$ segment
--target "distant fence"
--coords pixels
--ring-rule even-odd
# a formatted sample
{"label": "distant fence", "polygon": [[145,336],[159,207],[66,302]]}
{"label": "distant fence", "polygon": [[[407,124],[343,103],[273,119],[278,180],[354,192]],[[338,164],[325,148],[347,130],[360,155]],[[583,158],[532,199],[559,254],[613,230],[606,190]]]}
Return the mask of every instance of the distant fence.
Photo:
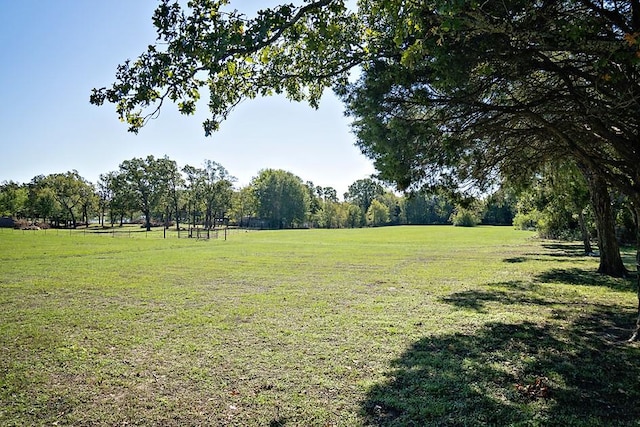
{"label": "distant fence", "polygon": [[52,228],[44,229],[30,229],[16,230],[9,228],[0,228],[0,234],[10,232],[28,234],[56,235],[65,236],[85,236],[96,235],[117,238],[187,239],[203,240],[216,239],[221,239],[226,240],[230,236],[246,230],[234,227],[210,229],[200,228],[193,228],[176,230],[175,228],[171,229],[166,229],[163,227],[156,227],[149,231],[144,228],[129,226],[123,227],[96,227],[69,229]]}
{"label": "distant fence", "polygon": [[211,238],[218,239],[222,233],[226,241],[228,233],[228,228],[220,229],[216,229],[210,230],[212,229],[194,228],[190,228],[188,231],[188,238],[205,239],[209,239]]}

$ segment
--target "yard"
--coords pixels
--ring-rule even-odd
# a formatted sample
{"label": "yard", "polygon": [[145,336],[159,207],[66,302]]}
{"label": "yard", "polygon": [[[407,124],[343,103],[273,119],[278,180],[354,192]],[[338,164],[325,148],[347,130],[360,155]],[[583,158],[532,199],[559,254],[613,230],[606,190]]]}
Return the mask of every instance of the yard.
{"label": "yard", "polygon": [[247,425],[277,426],[444,425],[640,425],[640,345],[625,343],[635,322],[637,302],[633,281],[596,275],[597,259],[584,256],[576,243],[537,240],[531,233],[498,227],[405,226],[368,229],[233,232],[227,240],[161,239],[161,234],[131,233],[120,237],[83,231],[0,231],[0,425],[146,426]]}

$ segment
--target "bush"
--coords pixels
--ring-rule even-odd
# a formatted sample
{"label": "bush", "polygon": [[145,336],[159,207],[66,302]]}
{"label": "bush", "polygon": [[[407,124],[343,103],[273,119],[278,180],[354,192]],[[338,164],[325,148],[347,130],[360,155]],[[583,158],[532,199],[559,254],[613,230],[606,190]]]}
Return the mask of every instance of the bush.
{"label": "bush", "polygon": [[513,224],[516,229],[527,230],[536,230],[541,219],[542,215],[539,211],[534,209],[526,213],[522,213],[520,212],[516,214],[513,220]]}
{"label": "bush", "polygon": [[463,208],[458,208],[452,215],[450,219],[454,226],[471,227],[478,225],[481,222],[479,214],[471,210]]}
{"label": "bush", "polygon": [[518,213],[514,218],[513,224],[515,228],[525,230],[533,230],[537,231],[539,237],[543,239],[570,240],[579,240],[582,238],[580,229],[573,224],[567,222],[547,211],[541,212],[535,209],[525,213]]}

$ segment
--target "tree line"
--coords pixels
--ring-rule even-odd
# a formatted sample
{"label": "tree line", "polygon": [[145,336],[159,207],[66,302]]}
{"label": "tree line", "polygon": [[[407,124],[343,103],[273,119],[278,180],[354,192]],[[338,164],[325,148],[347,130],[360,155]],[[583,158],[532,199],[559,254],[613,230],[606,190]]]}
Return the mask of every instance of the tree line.
{"label": "tree line", "polygon": [[[371,177],[360,179],[351,184],[340,200],[335,188],[316,185],[284,170],[264,169],[246,187],[234,187],[236,180],[221,164],[205,159],[201,168],[188,165],[181,167],[168,157],[158,158],[149,156],[123,161],[117,170],[101,174],[95,184],[80,176],[77,171],[36,176],[28,183],[5,182],[0,185],[0,216],[8,216],[27,222],[74,228],[94,222],[111,227],[139,221],[148,229],[155,225],[212,229],[221,224],[263,228],[354,228],[358,227],[411,224],[452,224],[462,226],[473,226],[478,224],[513,225],[521,229],[537,230],[541,238],[583,240],[586,254],[593,252],[591,241],[599,235],[588,183],[577,168],[568,163],[561,167],[547,168],[529,181],[507,182],[491,194],[481,198],[460,200],[449,193],[435,191],[425,188],[399,195],[379,180]],[[636,228],[631,203],[623,194],[615,193],[609,197],[614,231],[607,237],[621,243],[633,242]]]}
{"label": "tree line", "polygon": [[[271,229],[308,227],[321,228],[345,228],[405,224],[444,224],[449,222],[456,206],[443,195],[423,193],[400,197],[374,178],[363,178],[351,184],[341,201],[335,188],[316,185],[284,170],[264,169],[246,186],[239,189],[234,186],[236,179],[219,162],[204,160],[202,167],[187,165],[182,167],[167,157],[158,158],[148,156],[123,161],[117,170],[101,174],[94,185],[75,171],[36,176],[28,183],[5,182],[0,185],[0,215],[48,226],[73,228],[95,222],[103,226],[122,226],[126,223],[139,222],[149,231],[152,226],[199,227],[210,229],[223,224]],[[510,223],[511,216],[502,219],[504,224]]]}

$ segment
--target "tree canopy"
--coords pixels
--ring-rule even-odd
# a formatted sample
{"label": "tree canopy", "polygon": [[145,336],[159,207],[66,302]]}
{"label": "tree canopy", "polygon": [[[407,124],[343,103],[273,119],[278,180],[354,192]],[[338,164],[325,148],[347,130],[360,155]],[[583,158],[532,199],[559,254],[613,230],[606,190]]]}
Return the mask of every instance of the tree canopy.
{"label": "tree canopy", "polygon": [[136,61],[127,61],[118,67],[116,77],[118,81],[109,88],[94,89],[90,99],[93,104],[114,103],[120,119],[127,122],[131,131],[138,132],[148,119],[155,116],[166,101],[175,102],[182,113],[191,115],[195,110],[203,88],[209,88],[208,106],[212,116],[204,124],[205,133],[209,135],[241,100],[283,92],[294,101],[308,100],[312,105],[317,105],[324,89],[338,83],[346,84],[347,71],[360,61],[350,54],[345,56],[344,46],[351,46],[357,51],[361,29],[358,17],[348,11],[342,0],[317,0],[298,7],[288,4],[259,11],[255,18],[249,19],[237,10],[227,11],[228,0],[202,0],[190,1],[185,11],[177,1],[161,0],[152,18],[157,34],[157,40]]}
{"label": "tree canopy", "polygon": [[[176,2],[162,0],[153,17],[159,39],[136,60],[119,66],[113,87],[93,90],[91,102],[114,102],[119,115],[135,133],[170,99],[184,114],[193,114],[202,88],[208,88],[211,117],[204,124],[206,134],[211,133],[241,99],[278,93],[316,105],[324,88],[331,87],[346,98],[363,151],[375,160],[380,171],[404,187],[425,178],[467,177],[473,169],[486,172],[488,166],[498,166],[506,170],[521,169],[523,159],[538,162],[552,155],[574,155],[631,195],[638,195],[638,77],[640,17],[638,1],[598,2],[583,0],[553,2],[512,0],[507,2],[360,0],[357,11],[350,11],[341,0],[315,0],[298,7],[287,4],[258,12],[251,20],[238,11],[228,11],[229,0],[195,0],[185,10]],[[362,77],[353,85],[348,81],[348,70],[359,65]]]}
{"label": "tree canopy", "polygon": [[268,222],[270,227],[279,228],[289,228],[302,225],[305,221],[309,202],[307,190],[301,178],[285,170],[264,169],[252,181],[251,186],[257,205],[258,216]]}

